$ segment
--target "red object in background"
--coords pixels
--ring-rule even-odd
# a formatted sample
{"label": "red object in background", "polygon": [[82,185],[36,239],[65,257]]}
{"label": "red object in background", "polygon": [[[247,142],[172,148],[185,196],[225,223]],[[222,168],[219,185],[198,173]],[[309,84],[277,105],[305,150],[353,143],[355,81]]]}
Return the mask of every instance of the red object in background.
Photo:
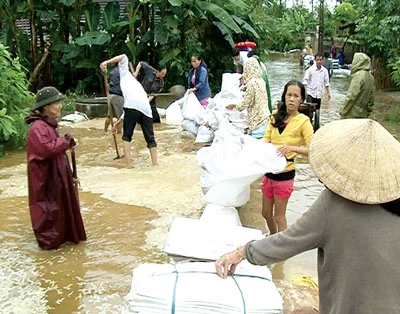
{"label": "red object in background", "polygon": [[244,49],[248,50],[249,48],[251,49],[255,49],[253,48],[257,47],[257,44],[253,42],[249,41],[246,40],[246,41],[238,43],[235,44],[235,48],[237,48],[241,50]]}

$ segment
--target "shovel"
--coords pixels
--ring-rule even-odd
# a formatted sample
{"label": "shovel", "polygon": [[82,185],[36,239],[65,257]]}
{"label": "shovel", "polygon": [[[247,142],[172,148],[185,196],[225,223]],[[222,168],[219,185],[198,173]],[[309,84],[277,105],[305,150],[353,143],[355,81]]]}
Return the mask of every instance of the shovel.
{"label": "shovel", "polygon": [[165,93],[150,93],[149,96],[173,96],[175,100],[179,99],[179,98],[183,97],[186,91],[185,87],[181,85],[173,85],[169,90],[169,92]]}
{"label": "shovel", "polygon": [[[107,100],[107,104],[109,115],[110,123],[112,129],[114,126],[112,110],[110,102],[110,98],[109,91],[107,75],[108,74],[104,73],[104,85],[106,93]],[[120,156],[117,145],[116,134],[113,132],[112,132],[115,148],[117,156],[114,159],[114,160],[122,158],[124,156]]]}

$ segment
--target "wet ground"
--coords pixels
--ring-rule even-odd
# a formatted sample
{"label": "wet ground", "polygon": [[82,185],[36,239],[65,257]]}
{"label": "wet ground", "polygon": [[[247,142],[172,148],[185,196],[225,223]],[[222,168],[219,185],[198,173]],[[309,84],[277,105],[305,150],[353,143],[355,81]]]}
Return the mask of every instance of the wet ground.
{"label": "wet ground", "polygon": [[[196,157],[198,146],[189,138],[181,137],[179,127],[163,124],[155,125],[155,131],[158,144],[159,166],[151,167],[147,148],[140,132],[135,133],[132,151],[132,170],[124,169],[124,159],[114,159],[117,155],[112,134],[103,132],[103,119],[96,119],[72,125],[61,125],[60,134],[69,132],[78,138],[77,159],[78,174],[81,181],[80,199],[84,221],[88,237],[87,241],[78,245],[68,244],[55,251],[41,251],[38,247],[31,228],[27,199],[26,154],[24,150],[8,153],[0,162],[0,313],[119,313],[123,299],[130,289],[132,269],[140,263],[149,262],[168,262],[172,259],[162,252],[171,222],[178,216],[194,218],[200,217],[204,205],[201,200],[200,173]],[[323,188],[314,176],[305,158],[299,158],[294,192],[289,202],[287,214],[289,224],[293,223],[312,203]],[[285,84],[291,78],[301,79],[304,71],[298,67],[297,59],[277,57],[271,55],[267,64],[273,99],[278,100]],[[317,277],[316,262],[316,252],[311,250],[272,267],[274,279],[288,282],[299,276]],[[244,226],[265,230],[265,223],[260,214],[261,204],[261,194],[259,182],[252,184],[251,200],[238,211]],[[323,102],[321,116],[322,124],[338,118],[338,110],[347,89],[347,79],[332,79],[332,100]],[[122,156],[122,142],[117,134],[118,151]]]}

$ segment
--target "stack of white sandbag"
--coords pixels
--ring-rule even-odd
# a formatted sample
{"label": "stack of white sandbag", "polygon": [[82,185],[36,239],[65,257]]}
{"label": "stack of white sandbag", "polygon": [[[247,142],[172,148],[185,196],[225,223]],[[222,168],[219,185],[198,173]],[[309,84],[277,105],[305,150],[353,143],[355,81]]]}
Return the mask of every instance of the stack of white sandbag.
{"label": "stack of white sandbag", "polygon": [[196,143],[204,143],[211,142],[214,137],[214,133],[219,129],[221,124],[225,122],[228,122],[234,126],[243,134],[248,127],[247,116],[247,110],[239,111],[236,108],[230,109],[225,108],[229,105],[237,105],[243,101],[243,94],[240,88],[240,79],[241,75],[237,73],[223,73],[222,80],[221,91],[208,101],[208,105],[205,112],[203,125],[199,129],[196,139]]}
{"label": "stack of white sandbag", "polygon": [[177,124],[182,126],[183,131],[189,132],[194,138],[197,134],[199,126],[203,124],[204,120],[204,115],[205,109],[200,103],[197,98],[194,94],[187,91],[183,97],[170,104],[166,110],[166,124]]}
{"label": "stack of white sandbag", "polygon": [[183,97],[169,105],[165,112],[166,123],[181,125],[183,130],[182,134],[194,137],[196,143],[209,143],[213,141],[215,131],[218,130],[221,123],[226,121],[238,128],[243,134],[248,125],[247,120],[247,110],[239,111],[235,109],[229,110],[225,106],[238,104],[244,99],[239,87],[239,82],[240,74],[234,73],[224,73],[222,79],[222,87],[221,91],[208,101],[208,106],[205,108],[201,105],[194,93],[187,91]]}
{"label": "stack of white sandbag", "polygon": [[194,93],[186,92],[182,106],[182,113],[183,119],[181,123],[182,130],[192,133],[194,137],[197,135],[199,126],[203,124],[204,120],[205,109],[200,103]]}
{"label": "stack of white sandbag", "polygon": [[283,301],[271,278],[271,274],[267,267],[255,266],[244,261],[238,265],[235,274],[225,279],[216,276],[214,263],[206,262],[190,262],[174,264],[141,264],[133,270],[132,284],[130,292],[126,295],[122,309],[122,314],[192,314],[231,314],[238,313],[255,314],[282,313]]}

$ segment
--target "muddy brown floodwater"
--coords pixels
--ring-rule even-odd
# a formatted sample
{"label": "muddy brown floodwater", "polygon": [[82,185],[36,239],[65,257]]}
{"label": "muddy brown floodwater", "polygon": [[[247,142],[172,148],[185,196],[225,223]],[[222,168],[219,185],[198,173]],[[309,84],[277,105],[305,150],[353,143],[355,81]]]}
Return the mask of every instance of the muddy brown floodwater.
{"label": "muddy brown floodwater", "polygon": [[[162,250],[170,224],[175,216],[199,217],[202,207],[201,199],[202,194],[199,182],[200,171],[196,159],[196,147],[191,139],[181,138],[179,130],[176,126],[156,125],[156,131],[159,149],[159,166],[151,168],[148,151],[139,131],[135,136],[135,144],[132,150],[133,169],[124,169],[124,159],[114,160],[116,153],[111,134],[102,132],[104,119],[95,119],[70,126],[60,126],[60,135],[69,132],[79,139],[79,143],[76,152],[78,174],[81,182],[80,199],[83,217],[88,237],[87,241],[77,245],[68,244],[55,251],[41,251],[38,247],[31,228],[27,196],[26,159],[25,151],[13,152],[1,159],[0,177],[1,207],[0,215],[1,271],[2,275],[0,309],[12,309],[14,313],[118,313],[124,296],[129,291],[132,268],[142,262],[169,262],[169,257]],[[117,142],[122,154],[122,142],[117,135]]]}
{"label": "muddy brown floodwater", "polygon": [[[200,184],[201,171],[197,163],[196,152],[199,146],[192,139],[180,136],[180,127],[162,123],[154,126],[158,148],[159,165],[151,168],[148,150],[140,131],[135,133],[132,148],[132,169],[125,169],[124,159],[117,159],[112,135],[103,131],[104,119],[94,119],[80,123],[60,126],[60,135],[69,132],[80,140],[76,152],[78,175],[81,181],[80,198],[82,213],[88,237],[87,241],[76,245],[68,244],[57,250],[43,252],[37,245],[30,223],[27,193],[26,160],[26,150],[9,152],[0,162],[0,313],[119,313],[124,296],[130,291],[132,269],[139,264],[148,262],[167,263],[173,261],[163,250],[171,223],[176,216],[199,218],[204,206]],[[287,212],[288,223],[292,224],[312,203],[323,188],[313,174],[305,157],[298,160],[294,194],[290,199]],[[276,282],[289,283],[294,279],[302,276],[317,277],[316,254],[313,250],[274,265],[271,269]],[[280,59],[267,64],[273,98],[278,99],[286,81],[292,77],[302,77],[296,61]],[[261,216],[261,196],[260,183],[256,182],[252,185],[250,201],[243,207],[238,209],[243,226],[266,230],[265,222]],[[332,100],[322,105],[322,123],[337,118],[338,107],[347,89],[345,80],[332,82]],[[122,141],[117,134],[118,148],[122,156]]]}
{"label": "muddy brown floodwater", "polygon": [[[103,131],[103,119],[95,119],[69,126],[60,125],[60,135],[69,132],[78,138],[79,143],[76,152],[78,174],[81,182],[80,199],[83,217],[88,237],[87,241],[78,245],[68,244],[55,251],[43,251],[38,248],[31,226],[28,207],[25,151],[11,152],[1,159],[0,178],[1,205],[0,218],[1,298],[8,297],[0,303],[0,308],[13,309],[13,313],[118,313],[124,297],[130,289],[132,269],[140,263],[151,262],[170,262],[171,258],[162,252],[172,220],[178,216],[199,218],[204,206],[200,184],[200,170],[197,164],[196,152],[198,148],[192,139],[181,137],[179,127],[163,124],[155,126],[159,153],[159,166],[151,167],[147,148],[140,132],[135,133],[132,151],[133,169],[124,169],[124,159],[114,160],[116,153],[111,134]],[[272,269],[276,278],[290,280],[291,277],[304,275],[316,277],[315,252],[310,252],[276,265]],[[318,193],[319,188],[309,188],[318,183],[301,169],[307,165],[299,164],[299,180],[291,204],[293,211],[288,213],[289,222],[293,222]],[[261,194],[258,181],[252,185],[252,197],[249,203],[239,210],[243,225],[265,230],[265,224],[260,215]],[[311,190],[307,198],[302,197],[304,189]],[[122,142],[118,135],[117,142],[122,154]],[[15,303],[12,307],[8,302]]]}

